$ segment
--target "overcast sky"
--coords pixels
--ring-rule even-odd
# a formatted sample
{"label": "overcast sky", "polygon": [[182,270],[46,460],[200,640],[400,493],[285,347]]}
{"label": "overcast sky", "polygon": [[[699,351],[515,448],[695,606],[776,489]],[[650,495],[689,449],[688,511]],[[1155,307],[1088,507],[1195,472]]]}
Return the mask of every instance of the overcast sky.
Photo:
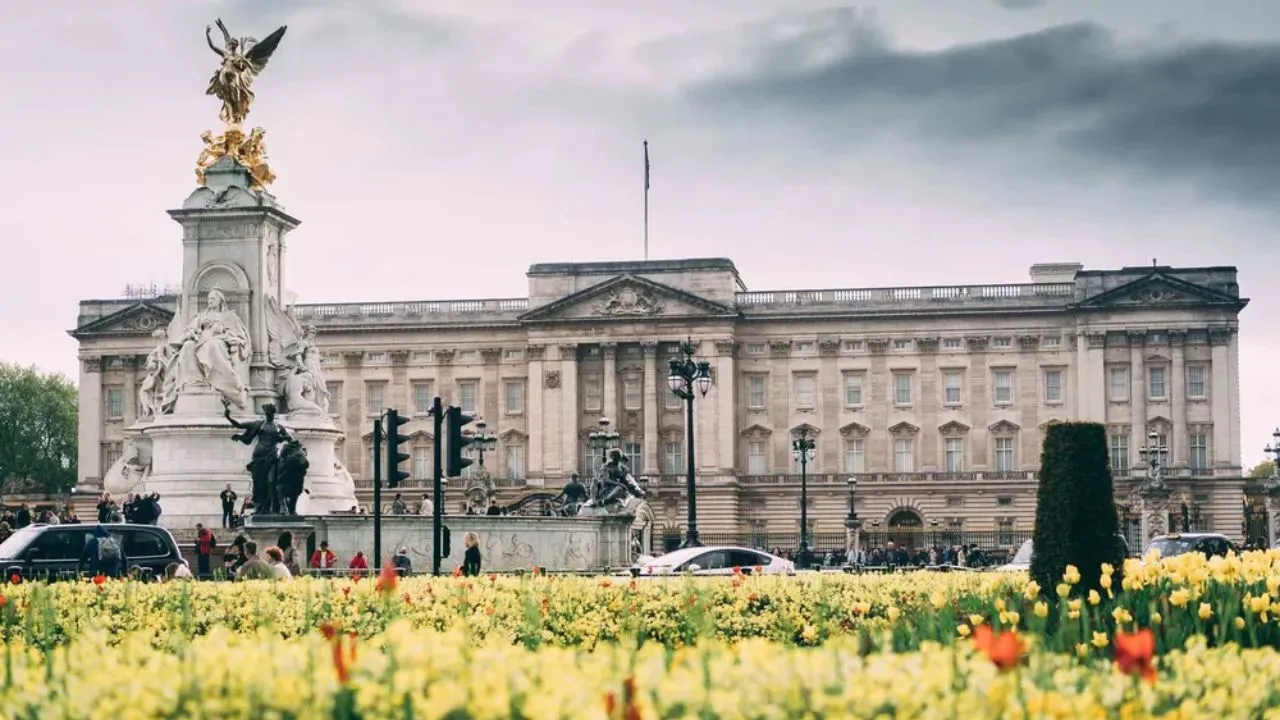
{"label": "overcast sky", "polygon": [[259,80],[250,124],[267,127],[278,200],[304,223],[291,237],[288,280],[303,302],[524,296],[530,263],[642,257],[643,138],[652,144],[651,257],[728,256],[751,289],[1024,282],[1032,262],[1075,261],[1094,269],[1146,264],[1239,265],[1242,293],[1254,300],[1241,317],[1245,463],[1255,462],[1280,416],[1272,373],[1279,346],[1274,235],[1280,208],[1280,5],[1276,0],[894,0],[849,7],[805,0],[490,0],[467,3],[456,0],[61,1],[5,4],[0,24],[0,179],[6,255],[0,266],[0,358],[74,375],[76,346],[67,336],[80,298],[118,297],[126,283],[180,281],[180,229],[165,215],[191,192],[200,131],[217,126],[217,101],[203,94],[216,63],[201,34],[219,16],[235,35],[264,36],[286,22],[289,34]]}

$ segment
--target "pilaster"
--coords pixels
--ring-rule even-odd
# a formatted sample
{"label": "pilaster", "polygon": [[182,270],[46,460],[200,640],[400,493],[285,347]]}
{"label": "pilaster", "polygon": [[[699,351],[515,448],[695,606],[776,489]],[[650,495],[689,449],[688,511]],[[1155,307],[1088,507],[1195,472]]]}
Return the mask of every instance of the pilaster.
{"label": "pilaster", "polygon": [[1173,450],[1172,467],[1186,467],[1189,463],[1189,440],[1186,410],[1186,374],[1183,342],[1185,338],[1185,331],[1171,331],[1170,335],[1171,355],[1170,387],[1172,435]]}
{"label": "pilaster", "polygon": [[561,399],[560,416],[561,437],[559,469],[565,474],[578,470],[579,430],[578,373],[577,344],[561,344],[558,348],[561,373]]}
{"label": "pilaster", "polygon": [[138,383],[137,378],[139,359],[131,354],[120,357],[121,362],[123,381],[123,427],[131,427],[138,419],[139,413]]}
{"label": "pilaster", "polygon": [[617,347],[616,343],[601,343],[600,349],[603,360],[603,401],[602,408],[604,416],[610,419],[614,424],[615,430],[620,426],[619,401],[618,394],[616,355]]}
{"label": "pilaster", "polygon": [[101,466],[104,419],[102,389],[102,358],[98,356],[81,356],[80,361],[78,392],[78,434],[77,465],[80,482],[100,482],[104,473]]}
{"label": "pilaster", "polygon": [[528,374],[527,385],[528,450],[527,454],[528,474],[531,480],[540,480],[543,476],[546,466],[544,455],[546,446],[547,428],[544,422],[544,363],[545,345],[530,345],[526,347]]}
{"label": "pilaster", "polygon": [[[646,473],[656,475],[661,473],[662,468],[658,459],[658,421],[661,411],[658,383],[657,379],[661,370],[657,362],[657,342],[642,342],[641,346],[644,369],[643,454],[643,464]],[[664,381],[662,390],[666,390]]]}
{"label": "pilaster", "polygon": [[408,362],[410,355],[409,350],[392,350],[388,354],[391,366],[391,377],[386,390],[386,401],[389,408],[394,408],[403,414],[412,414],[413,408],[408,371]]}
{"label": "pilaster", "polygon": [[[1148,425],[1147,405],[1146,401],[1148,380],[1146,375],[1143,354],[1143,343],[1146,332],[1131,332],[1128,336],[1130,351],[1130,379],[1131,437],[1130,441],[1131,451],[1144,446],[1147,441]],[[1179,444],[1174,437],[1166,438],[1166,444]]]}
{"label": "pilaster", "polygon": [[[838,338],[823,338],[818,341],[819,359],[819,367],[817,391],[820,398],[819,415],[819,424],[825,435],[817,442],[817,453],[814,472],[833,472],[842,469],[841,459],[842,449],[839,435],[835,431],[840,425],[840,413],[843,407],[843,386],[838,366],[837,354],[840,346]],[[730,455],[730,464],[735,455]]]}
{"label": "pilaster", "polygon": [[338,409],[347,433],[347,441],[343,442],[341,451],[343,465],[354,475],[367,476],[368,466],[364,459],[365,451],[361,430],[364,426],[364,394],[363,365],[364,353],[360,351],[343,352],[343,396],[347,407]]}
{"label": "pilaster", "polygon": [[1238,417],[1238,412],[1233,412],[1233,389],[1238,394],[1238,370],[1231,362],[1230,344],[1232,339],[1230,331],[1214,329],[1210,331],[1212,374],[1211,396],[1213,425],[1213,441],[1216,467],[1231,467],[1233,458],[1239,458],[1239,437],[1232,438],[1232,416]]}
{"label": "pilaster", "polygon": [[[489,432],[496,435],[505,430],[500,426],[505,416],[502,407],[503,388],[499,370],[502,349],[496,348],[481,348],[480,355],[483,363],[477,404],[479,413],[489,424]],[[494,457],[492,467],[505,467],[505,462]],[[495,447],[495,453],[502,449]]]}
{"label": "pilaster", "polygon": [[[738,404],[737,397],[739,385],[736,369],[736,343],[731,339],[715,342],[716,358],[713,363],[715,382],[712,392],[716,393],[714,404],[716,408],[715,419],[717,447],[716,460],[717,467],[726,471],[734,471],[737,463],[738,419]],[[744,474],[747,469],[741,468]]]}

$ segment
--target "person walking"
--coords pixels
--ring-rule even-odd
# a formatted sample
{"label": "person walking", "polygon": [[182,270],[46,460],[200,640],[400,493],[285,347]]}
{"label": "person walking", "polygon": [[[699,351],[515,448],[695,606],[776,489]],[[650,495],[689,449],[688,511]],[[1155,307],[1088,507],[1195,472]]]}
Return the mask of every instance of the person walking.
{"label": "person walking", "polygon": [[233,491],[230,483],[228,483],[220,494],[221,507],[222,511],[222,524],[224,529],[229,529],[234,527],[235,510],[235,502],[237,498],[237,494]]}
{"label": "person walking", "polygon": [[92,575],[102,575],[108,577],[121,577],[127,567],[127,559],[124,554],[123,548],[118,538],[110,535],[105,527],[98,525],[93,530],[86,542],[80,560],[80,567],[86,569]]}
{"label": "person walking", "polygon": [[479,542],[478,535],[474,532],[468,532],[464,538],[465,553],[462,568],[463,576],[478,576],[480,573],[482,560],[481,553],[478,546]]}

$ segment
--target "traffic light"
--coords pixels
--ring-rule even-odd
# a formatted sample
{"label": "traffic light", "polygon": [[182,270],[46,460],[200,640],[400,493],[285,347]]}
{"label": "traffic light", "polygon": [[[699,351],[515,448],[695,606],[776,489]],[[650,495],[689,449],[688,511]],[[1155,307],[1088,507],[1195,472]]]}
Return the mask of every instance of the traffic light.
{"label": "traffic light", "polygon": [[411,419],[399,417],[397,410],[387,410],[386,465],[386,482],[388,488],[397,488],[400,483],[410,477],[410,473],[399,469],[399,465],[410,458],[410,455],[401,449],[402,444],[408,442],[410,438],[399,433],[399,428]]}
{"label": "traffic light", "polygon": [[472,459],[463,457],[463,448],[475,442],[475,438],[469,434],[464,435],[462,429],[475,420],[474,415],[464,414],[460,407],[450,407],[446,412],[447,440],[447,448],[446,477],[459,477],[464,468],[472,464]]}
{"label": "traffic light", "polygon": [[446,525],[441,527],[442,535],[440,557],[444,558],[450,556],[451,546],[451,535],[450,530]]}

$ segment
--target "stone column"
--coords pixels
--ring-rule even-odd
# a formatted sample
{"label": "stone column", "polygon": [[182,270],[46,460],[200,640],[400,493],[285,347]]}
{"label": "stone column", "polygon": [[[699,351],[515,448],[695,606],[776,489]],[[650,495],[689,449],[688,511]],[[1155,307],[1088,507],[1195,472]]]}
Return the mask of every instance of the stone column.
{"label": "stone column", "polygon": [[1186,467],[1189,463],[1189,440],[1186,413],[1186,380],[1184,360],[1184,348],[1185,330],[1169,332],[1172,358],[1170,376],[1167,380],[1171,385],[1168,389],[1171,405],[1171,437],[1169,441],[1173,447],[1173,455],[1170,459],[1172,467]]}
{"label": "stone column", "polygon": [[[718,466],[719,442],[716,434],[718,407],[717,399],[719,388],[713,386],[705,397],[698,394],[694,404],[695,420],[695,459],[699,476],[712,475]],[[694,339],[695,353],[695,363],[706,359],[714,368],[716,361],[708,358],[704,341]]]}
{"label": "stone column", "polygon": [[[1210,332],[1212,373],[1211,398],[1211,414],[1213,422],[1213,450],[1215,454],[1215,467],[1229,467],[1231,454],[1239,452],[1238,448],[1232,449],[1232,376],[1237,370],[1231,366],[1229,348],[1231,335],[1229,330],[1213,328]],[[1235,439],[1238,447],[1238,434]]]}
{"label": "stone column", "polygon": [[578,389],[577,344],[568,343],[558,346],[561,371],[561,426],[560,469],[565,473],[582,470],[579,466],[579,424],[580,414],[578,398]]}
{"label": "stone column", "polygon": [[348,471],[357,476],[367,477],[369,465],[365,460],[365,451],[363,433],[365,415],[364,404],[364,392],[362,368],[364,355],[362,351],[343,352],[343,395],[347,408],[339,408],[338,412],[345,428],[347,440],[343,444],[342,461]]}
{"label": "stone column", "polygon": [[[1130,352],[1130,393],[1131,419],[1131,452],[1146,445],[1148,432],[1146,399],[1147,383],[1143,353],[1143,344],[1145,332],[1135,332],[1128,333]],[[1174,438],[1167,438],[1165,443],[1172,443]]]}
{"label": "stone column", "polygon": [[97,356],[80,357],[80,367],[78,389],[78,447],[77,451],[78,483],[96,482],[100,485],[104,472],[102,465],[102,434],[104,422],[103,413],[102,380],[101,370],[102,358]]}
{"label": "stone column", "polygon": [[717,394],[714,403],[716,408],[717,466],[721,471],[733,474],[738,460],[738,426],[737,400],[738,384],[735,365],[736,342],[731,340],[716,341],[715,346],[717,356],[713,366],[715,385],[712,391]]}
{"label": "stone column", "polygon": [[[659,392],[666,390],[665,377],[657,363],[657,342],[642,342],[641,346],[644,371],[643,426],[643,465],[647,475],[658,475],[662,469],[658,461],[658,420],[662,411]],[[658,377],[663,377],[660,389]]]}
{"label": "stone column", "polygon": [[[969,451],[971,455],[970,466],[975,470],[995,468],[994,444],[990,436],[989,427],[992,423],[994,393],[991,387],[993,380],[987,357],[988,337],[968,337],[966,341],[968,352],[968,367],[963,398],[971,426]],[[929,431],[936,432],[936,428],[928,428]]]}
{"label": "stone column", "polygon": [[1228,417],[1228,442],[1222,447],[1227,451],[1220,454],[1232,468],[1242,468],[1241,447],[1241,415],[1239,369],[1239,349],[1238,332],[1233,328],[1227,331],[1227,340],[1228,398],[1230,405]]}
{"label": "stone column", "polygon": [[603,415],[611,420],[616,431],[620,426],[620,420],[617,379],[616,355],[617,343],[601,343],[600,348],[603,359],[603,400],[602,407]]}
{"label": "stone column", "polygon": [[410,352],[406,350],[391,350],[388,357],[391,363],[391,376],[386,393],[386,401],[389,408],[396,408],[403,416],[411,416],[414,410],[407,368]]}
{"label": "stone column", "polygon": [[527,474],[530,479],[530,484],[541,483],[546,467],[544,456],[546,446],[547,428],[544,419],[544,345],[530,345],[526,346],[527,370],[527,395],[528,441]]}
{"label": "stone column", "polygon": [[[127,428],[138,420],[139,412],[137,370],[140,359],[132,355],[126,355],[120,357],[123,370],[123,403],[122,408],[123,426]],[[145,363],[145,357],[141,360]]]}
{"label": "stone column", "polygon": [[1268,513],[1268,547],[1275,548],[1280,540],[1280,489],[1273,488],[1268,494],[1266,505]]}
{"label": "stone column", "polygon": [[[481,417],[487,421],[489,427],[488,432],[496,437],[502,430],[500,425],[504,416],[504,390],[499,372],[502,348],[481,348],[480,353],[483,363],[477,409]],[[505,467],[505,462],[500,463],[495,454],[502,449],[495,446],[494,457],[488,466],[492,473],[492,468]]]}

